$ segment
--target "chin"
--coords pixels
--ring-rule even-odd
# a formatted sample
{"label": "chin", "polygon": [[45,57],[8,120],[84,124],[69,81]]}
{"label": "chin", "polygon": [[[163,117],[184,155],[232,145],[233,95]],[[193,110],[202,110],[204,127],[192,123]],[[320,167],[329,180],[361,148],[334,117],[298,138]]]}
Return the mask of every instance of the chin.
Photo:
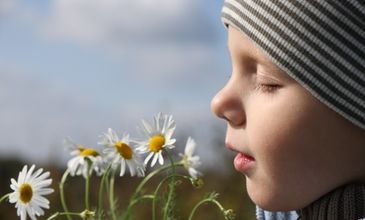
{"label": "chin", "polygon": [[278,212],[283,212],[299,210],[300,208],[292,204],[286,204],[282,202],[281,203],[278,199],[268,198],[260,198],[260,199],[253,197],[250,196],[251,200],[258,206],[263,209],[267,211]]}
{"label": "chin", "polygon": [[250,198],[254,203],[255,204],[261,208],[267,211],[282,211],[282,212],[299,210],[300,209],[304,207],[306,205],[301,205],[300,202],[295,199],[291,198],[288,198],[288,194],[284,193],[282,194],[269,189],[264,189],[261,187],[251,186],[248,182],[247,187],[247,191]]}

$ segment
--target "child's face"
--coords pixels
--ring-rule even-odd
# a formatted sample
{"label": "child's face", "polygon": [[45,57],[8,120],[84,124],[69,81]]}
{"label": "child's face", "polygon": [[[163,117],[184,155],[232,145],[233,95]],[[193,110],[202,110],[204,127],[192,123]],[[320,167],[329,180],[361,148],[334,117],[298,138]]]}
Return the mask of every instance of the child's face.
{"label": "child's face", "polygon": [[232,63],[232,74],[226,85],[212,100],[212,109],[217,116],[226,120],[227,124],[226,144],[229,149],[246,154],[244,162],[235,164],[236,169],[246,176],[248,193],[253,201],[264,209],[281,211],[294,210],[302,208],[314,201],[324,194],[343,184],[353,181],[364,180],[365,172],[365,138],[364,131],[349,122],[317,100],[299,84],[269,60],[267,56],[246,36],[234,28],[229,27],[228,42]]}

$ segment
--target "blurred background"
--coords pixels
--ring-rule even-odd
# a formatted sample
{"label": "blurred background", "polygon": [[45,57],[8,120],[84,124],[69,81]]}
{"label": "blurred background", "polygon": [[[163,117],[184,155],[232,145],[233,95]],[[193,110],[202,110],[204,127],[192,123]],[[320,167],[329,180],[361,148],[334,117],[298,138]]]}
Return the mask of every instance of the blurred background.
{"label": "blurred background", "polygon": [[[34,164],[50,169],[56,184],[64,170],[69,155],[62,144],[64,138],[68,137],[87,146],[97,147],[98,137],[110,127],[120,133],[127,132],[138,138],[137,128],[142,118],[151,121],[153,116],[160,112],[172,114],[177,124],[175,136],[178,140],[177,153],[182,152],[187,137],[192,136],[198,144],[197,154],[202,158],[205,187],[193,193],[186,198],[181,198],[183,203],[213,190],[218,192],[225,207],[234,209],[238,215],[237,219],[253,219],[254,208],[247,197],[242,176],[234,171],[232,163],[234,155],[224,148],[225,123],[215,118],[210,110],[210,100],[225,83],[230,75],[230,66],[226,44],[226,31],[220,20],[220,12],[223,0],[138,0],[134,1],[118,0],[58,0],[46,1],[0,0],[0,183],[0,196],[10,191],[10,178],[17,177],[19,171],[24,164]],[[0,219],[17,219],[15,210],[12,206],[2,203],[0,207]],[[217,213],[205,211],[204,219],[219,219]],[[49,213],[56,209],[59,204],[57,193],[51,197],[55,204]]]}

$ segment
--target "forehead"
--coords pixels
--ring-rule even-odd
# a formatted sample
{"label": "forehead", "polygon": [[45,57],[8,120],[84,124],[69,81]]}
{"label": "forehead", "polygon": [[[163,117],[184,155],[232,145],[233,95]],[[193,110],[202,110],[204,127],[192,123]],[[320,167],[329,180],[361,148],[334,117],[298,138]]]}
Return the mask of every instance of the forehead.
{"label": "forehead", "polygon": [[261,56],[259,49],[247,36],[239,31],[235,28],[229,25],[228,30],[228,43],[227,41],[228,49],[233,53],[239,55],[246,56],[252,58],[256,58],[260,56]]}
{"label": "forehead", "polygon": [[228,32],[228,40],[227,44],[232,58],[232,60],[237,60],[241,63],[252,62],[259,64],[259,66],[264,68],[267,72],[271,74],[276,75],[287,80],[294,80],[274,63],[271,60],[250,38],[243,33],[239,31],[235,28],[229,25]]}
{"label": "forehead", "polygon": [[230,51],[233,55],[237,55],[244,56],[251,59],[263,61],[268,63],[271,62],[267,56],[255,45],[253,41],[249,39],[246,35],[239,31],[235,28],[231,26],[229,26],[228,31],[228,40],[227,44]]}

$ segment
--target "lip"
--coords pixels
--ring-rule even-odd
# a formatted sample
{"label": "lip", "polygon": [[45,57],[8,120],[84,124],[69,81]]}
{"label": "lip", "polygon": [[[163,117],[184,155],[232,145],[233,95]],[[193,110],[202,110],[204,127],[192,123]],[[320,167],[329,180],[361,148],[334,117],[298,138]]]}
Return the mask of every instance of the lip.
{"label": "lip", "polygon": [[226,145],[227,149],[228,149],[237,153],[237,154],[234,159],[233,163],[235,168],[238,172],[247,173],[250,168],[254,165],[255,159],[255,158],[244,152],[236,150],[234,146],[232,144],[228,143],[226,143]]}
{"label": "lip", "polygon": [[253,165],[255,161],[256,160],[252,157],[248,155],[241,152],[239,152],[234,159],[234,166],[235,168],[238,172],[247,173],[247,172]]}

